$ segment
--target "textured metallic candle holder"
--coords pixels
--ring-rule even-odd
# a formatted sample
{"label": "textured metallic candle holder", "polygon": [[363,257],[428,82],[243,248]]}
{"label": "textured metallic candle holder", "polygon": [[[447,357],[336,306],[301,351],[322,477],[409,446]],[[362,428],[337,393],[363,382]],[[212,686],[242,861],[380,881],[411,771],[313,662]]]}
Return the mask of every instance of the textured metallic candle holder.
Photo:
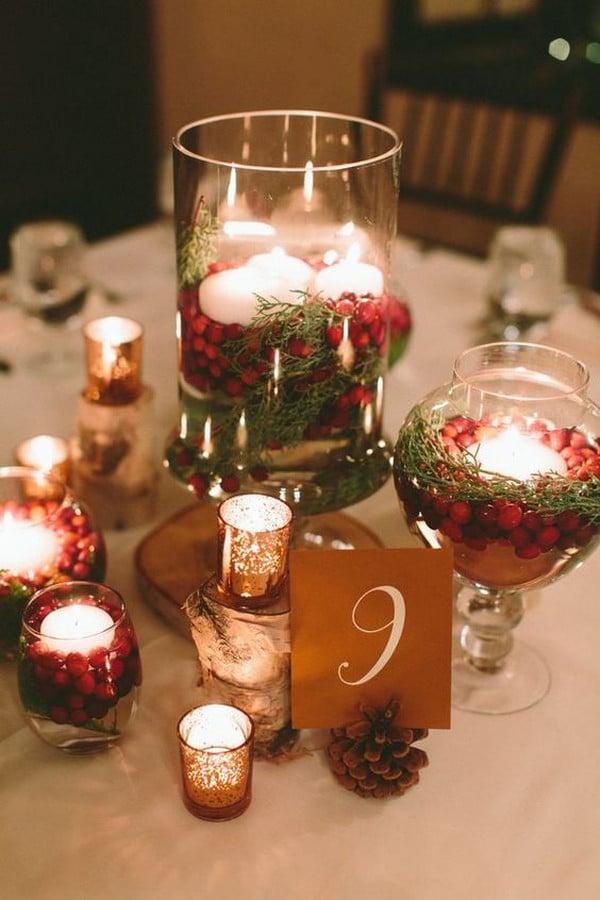
{"label": "textured metallic candle holder", "polygon": [[179,742],[184,804],[198,818],[213,820],[226,820],[239,816],[249,807],[251,794],[253,759],[252,748],[254,730],[251,718],[241,710],[225,704],[207,704],[189,710],[180,718],[177,728]]}

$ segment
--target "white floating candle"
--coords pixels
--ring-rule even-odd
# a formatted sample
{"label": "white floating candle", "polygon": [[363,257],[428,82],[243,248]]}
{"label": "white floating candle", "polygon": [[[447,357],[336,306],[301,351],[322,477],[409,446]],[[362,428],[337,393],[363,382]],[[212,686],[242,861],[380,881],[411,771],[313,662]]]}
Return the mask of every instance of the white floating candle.
{"label": "white floating candle", "polygon": [[248,266],[242,266],[232,269],[228,269],[209,275],[200,285],[198,299],[200,310],[208,317],[223,324],[237,323],[243,325],[248,325],[257,311],[259,297],[271,297],[277,288],[278,280],[265,275],[257,269],[253,269]]}
{"label": "white floating candle", "polygon": [[312,268],[301,259],[286,254],[282,248],[276,247],[269,253],[258,254],[248,259],[248,265],[271,277],[275,277],[281,281],[281,287],[285,296],[278,298],[293,303],[297,298],[297,292],[307,291],[312,281],[314,273]]}
{"label": "white floating candle", "polygon": [[469,446],[468,451],[474,456],[485,472],[498,474],[524,481],[536,474],[542,474],[552,472],[563,475],[568,471],[564,458],[550,447],[509,427],[499,435]]}
{"label": "white floating candle", "polygon": [[79,604],[72,604],[52,610],[41,623],[40,632],[48,649],[65,653],[77,652],[87,656],[93,649],[109,647],[113,640],[115,631],[113,618],[104,610],[94,606]]}
{"label": "white floating candle", "polygon": [[308,290],[313,276],[312,268],[298,258],[289,256],[280,248],[276,248],[270,253],[258,254],[250,258],[246,265],[212,274],[201,283],[198,298],[201,311],[210,318],[223,324],[237,323],[243,325],[248,325],[256,313],[258,306],[258,297],[274,298],[282,302],[299,303],[303,298],[302,292]]}
{"label": "white floating candle", "polygon": [[355,250],[356,244],[350,249],[346,258],[319,271],[316,276],[314,288],[316,293],[320,293],[326,298],[337,300],[343,293],[350,292],[362,297],[369,294],[378,297],[383,293],[384,283],[383,274],[379,268],[371,264],[358,261]]}

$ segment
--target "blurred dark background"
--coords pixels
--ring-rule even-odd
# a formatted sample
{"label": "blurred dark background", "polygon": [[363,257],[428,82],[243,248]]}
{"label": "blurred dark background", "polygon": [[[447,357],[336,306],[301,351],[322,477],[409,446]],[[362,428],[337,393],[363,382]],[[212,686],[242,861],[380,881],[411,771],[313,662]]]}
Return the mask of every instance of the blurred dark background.
{"label": "blurred dark background", "polygon": [[153,218],[155,207],[155,109],[153,84],[150,3],[125,0],[100,0],[36,2],[21,0],[3,5],[0,20],[3,37],[1,99],[3,135],[0,145],[0,266],[7,263],[7,237],[19,222],[46,217],[67,217],[80,223],[90,241]]}
{"label": "blurred dark background", "polygon": [[[50,216],[76,219],[90,241],[151,220],[157,215],[157,181],[161,163],[168,156],[170,135],[188,120],[220,112],[281,106],[316,108],[383,119],[385,93],[405,85],[423,91],[443,91],[554,113],[571,104],[573,123],[562,151],[555,193],[557,199],[549,213],[564,229],[575,280],[597,282],[600,274],[596,263],[600,193],[600,0],[481,0],[466,5],[460,0],[306,0],[301,4],[273,4],[271,0],[52,0],[22,0],[2,6],[3,67],[1,100],[3,135],[0,147],[0,269],[8,264],[8,235],[22,221]],[[400,229],[410,233],[411,216],[400,217]],[[410,147],[411,133],[400,135]]]}

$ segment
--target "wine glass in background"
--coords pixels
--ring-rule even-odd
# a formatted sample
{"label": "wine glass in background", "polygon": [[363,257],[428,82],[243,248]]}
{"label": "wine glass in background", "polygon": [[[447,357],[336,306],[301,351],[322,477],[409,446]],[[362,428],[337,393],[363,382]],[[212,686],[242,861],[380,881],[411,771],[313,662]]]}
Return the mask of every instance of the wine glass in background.
{"label": "wine glass in background", "polygon": [[498,229],[491,243],[488,256],[489,269],[486,290],[487,314],[485,322],[486,333],[484,337],[491,340],[536,340],[542,337],[546,325],[568,296],[565,281],[565,254],[563,242],[555,230],[545,226],[511,225]]}
{"label": "wine glass in background", "polygon": [[86,241],[78,225],[69,221],[57,219],[25,223],[14,231],[10,239],[11,268],[10,277],[10,298],[28,317],[27,341],[24,350],[25,365],[31,369],[51,370],[55,374],[70,366],[74,351],[70,346],[70,338],[79,328],[90,285],[85,267]]}

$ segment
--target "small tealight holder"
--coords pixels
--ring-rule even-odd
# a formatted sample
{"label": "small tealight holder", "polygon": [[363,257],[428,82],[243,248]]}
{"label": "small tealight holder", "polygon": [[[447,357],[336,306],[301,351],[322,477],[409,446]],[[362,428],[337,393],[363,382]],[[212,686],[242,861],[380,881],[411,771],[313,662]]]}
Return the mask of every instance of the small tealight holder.
{"label": "small tealight holder", "polygon": [[190,622],[192,636],[196,645],[206,699],[238,706],[252,717],[255,727],[254,750],[256,756],[270,759],[288,751],[298,738],[291,726],[290,691],[290,623],[288,577],[288,552],[293,522],[292,510],[284,501],[270,495],[255,493],[240,493],[232,496],[221,503],[218,510],[217,571],[187,598],[184,608]]}
{"label": "small tealight holder", "polygon": [[15,448],[14,455],[16,463],[21,466],[30,467],[47,474],[59,481],[68,484],[70,475],[70,456],[68,442],[60,437],[44,434],[40,434],[24,440]]}
{"label": "small tealight holder", "polygon": [[206,820],[227,820],[237,817],[247,809],[251,800],[254,725],[251,718],[239,708],[224,704],[207,704],[190,709],[179,720],[177,730],[179,742],[184,804],[193,815]]}
{"label": "small tealight holder", "polygon": [[269,495],[257,493],[241,493],[233,496],[221,503],[218,509],[218,582],[220,593],[231,600],[231,605],[255,608],[269,605],[279,598],[286,579],[288,560],[288,552],[292,523],[292,510],[286,503]]}
{"label": "small tealight holder", "polygon": [[102,528],[120,529],[144,523],[154,512],[158,479],[158,468],[155,456],[153,420],[153,390],[141,382],[143,326],[133,320],[115,315],[91,321],[84,326],[87,372],[87,384],[80,399],[76,434],[72,442],[73,473],[72,478],[74,489],[92,508]]}
{"label": "small tealight holder", "polygon": [[48,584],[66,580],[81,579],[102,581],[106,568],[106,549],[103,537],[85,506],[75,497],[64,483],[32,467],[10,466],[0,468],[0,654],[12,658],[19,642],[22,615],[26,604],[35,591]]}

